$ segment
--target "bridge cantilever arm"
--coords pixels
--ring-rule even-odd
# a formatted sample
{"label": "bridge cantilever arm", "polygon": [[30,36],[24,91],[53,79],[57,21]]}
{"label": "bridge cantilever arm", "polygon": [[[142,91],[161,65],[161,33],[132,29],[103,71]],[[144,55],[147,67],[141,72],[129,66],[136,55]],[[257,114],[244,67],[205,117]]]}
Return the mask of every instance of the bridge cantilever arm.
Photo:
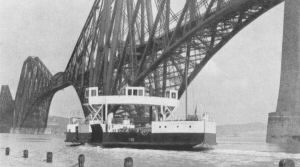
{"label": "bridge cantilever arm", "polygon": [[[119,64],[118,64],[116,77],[113,81],[113,90],[116,90],[117,83],[119,78],[121,78],[120,76],[122,71],[121,71],[124,60],[125,59],[126,49],[129,42],[130,32],[127,33],[127,34],[125,43],[121,53]],[[130,26],[133,26],[136,20],[140,6],[141,6],[141,1],[143,0],[138,0],[134,11],[133,14],[133,19],[131,21]],[[113,92],[114,95],[117,92]]]}
{"label": "bridge cantilever arm", "polygon": [[210,24],[216,23],[218,20],[222,19],[223,16],[228,14],[234,11],[241,6],[248,3],[248,2],[252,0],[233,0],[228,7],[226,7],[214,15],[209,17],[201,23],[189,31],[189,32],[176,42],[167,48],[157,60],[153,63],[150,66],[147,70],[141,73],[140,74],[133,82],[133,85],[137,85],[159,65],[161,64],[164,59],[168,58],[172,54],[173,50],[177,48],[191,37],[198,31],[202,29],[206,26]]}
{"label": "bridge cantilever arm", "polygon": [[65,70],[65,72],[68,68],[72,63],[71,63],[78,47],[82,38],[83,38],[85,32],[88,27],[89,24],[92,18],[93,14],[93,12],[97,7],[100,1],[101,0],[95,0],[91,11],[90,12],[87,18],[87,20],[83,27],[83,28],[77,41],[75,45],[75,47],[71,55],[71,58],[70,58]]}
{"label": "bridge cantilever arm", "polygon": [[180,27],[185,15],[189,5],[190,0],[187,0],[184,7],[182,12],[177,23],[175,30],[172,35],[168,45],[172,44]]}
{"label": "bridge cantilever arm", "polygon": [[153,40],[156,30],[158,24],[161,16],[163,12],[164,7],[166,3],[166,0],[162,0],[160,4],[160,6],[156,17],[155,20],[153,27],[152,26],[151,32],[149,37],[148,42],[142,56],[141,63],[140,61],[138,72],[139,73],[141,72],[145,62],[147,53],[148,53],[148,51],[152,45],[153,44]]}

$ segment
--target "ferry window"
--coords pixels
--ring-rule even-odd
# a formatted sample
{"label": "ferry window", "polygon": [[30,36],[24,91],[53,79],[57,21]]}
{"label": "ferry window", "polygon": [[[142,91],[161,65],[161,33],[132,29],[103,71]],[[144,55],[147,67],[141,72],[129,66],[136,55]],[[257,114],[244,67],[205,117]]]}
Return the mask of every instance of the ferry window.
{"label": "ferry window", "polygon": [[172,94],[172,98],[174,98],[175,100],[176,96],[176,93],[173,92]]}
{"label": "ferry window", "polygon": [[191,125],[188,127],[191,128]]}
{"label": "ferry window", "polygon": [[91,96],[96,96],[97,92],[96,90],[91,90]]}
{"label": "ferry window", "polygon": [[128,89],[128,95],[132,95],[132,90],[130,89]]}
{"label": "ferry window", "polygon": [[85,97],[88,97],[89,95],[89,90],[86,90],[85,93]]}
{"label": "ferry window", "polygon": [[166,97],[170,98],[168,97],[170,97],[170,92],[168,90],[166,93]]}
{"label": "ferry window", "polygon": [[176,127],[179,128],[179,126]]}
{"label": "ferry window", "polygon": [[139,90],[139,96],[143,96],[143,90]]}
{"label": "ferry window", "polygon": [[133,91],[133,95],[137,96],[135,95],[137,95],[137,90],[135,88]]}
{"label": "ferry window", "polygon": [[164,127],[167,128],[167,126]]}
{"label": "ferry window", "polygon": [[158,127],[161,128],[161,126]]}

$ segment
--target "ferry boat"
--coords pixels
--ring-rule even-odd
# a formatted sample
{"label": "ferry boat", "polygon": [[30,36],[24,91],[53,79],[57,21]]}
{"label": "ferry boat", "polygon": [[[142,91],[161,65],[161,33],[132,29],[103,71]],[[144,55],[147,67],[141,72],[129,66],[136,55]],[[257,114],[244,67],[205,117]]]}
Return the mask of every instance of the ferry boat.
{"label": "ferry boat", "polygon": [[[216,144],[216,124],[214,120],[210,119],[207,113],[203,113],[199,119],[196,115],[186,115],[186,119],[180,119],[176,118],[175,114],[179,104],[178,93],[175,89],[166,91],[165,97],[149,96],[144,87],[128,87],[121,90],[120,95],[112,95],[108,96],[100,95],[97,87],[90,87],[86,89],[84,106],[88,108],[91,114],[83,120],[78,118],[72,118],[67,126],[66,138],[65,142],[82,143],[90,143],[100,145],[104,147],[128,147],[143,148],[184,150],[191,149],[209,149]],[[148,116],[144,117],[144,121],[139,117],[136,119],[129,117],[135,114],[138,115],[138,112],[148,113]],[[109,113],[107,112],[114,107],[119,109]]]}

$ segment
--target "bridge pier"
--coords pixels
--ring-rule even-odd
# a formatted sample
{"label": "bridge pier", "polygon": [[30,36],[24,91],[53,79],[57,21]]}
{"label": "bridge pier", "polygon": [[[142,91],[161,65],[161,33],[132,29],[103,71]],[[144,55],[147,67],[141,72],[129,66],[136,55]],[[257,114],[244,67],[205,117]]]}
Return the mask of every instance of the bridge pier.
{"label": "bridge pier", "polygon": [[300,141],[300,0],[285,0],[284,25],[282,54],[281,71],[280,86],[277,107],[276,112],[269,113],[267,133],[267,142],[274,143],[287,143],[295,141]]}
{"label": "bridge pier", "polygon": [[267,134],[267,142],[270,143],[287,143],[300,142],[300,114],[296,112],[271,112],[273,113],[269,113],[268,123]]}

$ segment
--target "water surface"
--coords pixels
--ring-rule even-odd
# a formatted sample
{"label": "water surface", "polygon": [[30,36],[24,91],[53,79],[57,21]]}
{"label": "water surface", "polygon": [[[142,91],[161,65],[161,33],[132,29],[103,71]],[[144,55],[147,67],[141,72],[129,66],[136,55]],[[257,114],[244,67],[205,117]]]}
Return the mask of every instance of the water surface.
{"label": "water surface", "polygon": [[[10,134],[0,134],[0,167],[14,167],[33,166],[46,167],[50,166],[61,167],[67,167],[76,166],[78,154],[84,154],[86,159],[85,167],[122,167],[124,158],[130,156],[133,158],[135,167],[185,167],[215,167],[244,166],[255,167],[259,166],[270,167],[277,167],[280,159],[285,158],[291,158],[295,161],[296,166],[300,166],[300,148],[293,146],[281,146],[266,144],[264,135],[252,137],[250,136],[245,137],[233,136],[229,136],[218,137],[218,145],[212,150],[199,152],[187,151],[180,151],[141,149],[119,148],[104,148],[88,145],[84,145],[72,147],[64,143],[64,136],[38,135]],[[53,163],[49,164],[45,161],[47,151],[53,152]],[[24,148],[29,150],[29,159],[22,158]],[[10,147],[11,151],[9,156],[5,156],[5,147]]]}

